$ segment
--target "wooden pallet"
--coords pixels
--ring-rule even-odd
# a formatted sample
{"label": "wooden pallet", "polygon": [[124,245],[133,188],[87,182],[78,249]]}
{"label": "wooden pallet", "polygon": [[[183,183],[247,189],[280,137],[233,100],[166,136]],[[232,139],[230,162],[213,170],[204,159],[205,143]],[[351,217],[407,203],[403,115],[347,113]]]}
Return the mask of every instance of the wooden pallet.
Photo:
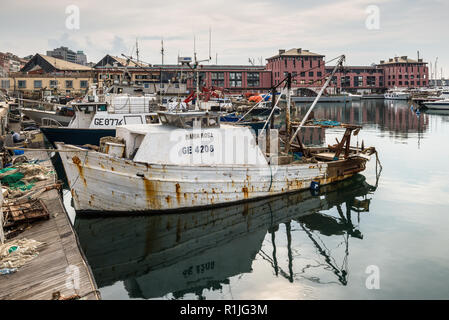
{"label": "wooden pallet", "polygon": [[10,227],[16,224],[21,223],[33,222],[33,221],[41,219],[49,219],[49,212],[46,206],[42,200],[34,200],[29,202],[18,204],[14,204],[6,205],[3,209],[5,217],[5,227]]}

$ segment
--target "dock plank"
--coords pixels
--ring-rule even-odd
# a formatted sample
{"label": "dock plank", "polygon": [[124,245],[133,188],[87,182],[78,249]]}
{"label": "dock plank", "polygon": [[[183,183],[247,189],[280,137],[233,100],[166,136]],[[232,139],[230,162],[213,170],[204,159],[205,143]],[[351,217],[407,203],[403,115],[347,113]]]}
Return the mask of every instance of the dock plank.
{"label": "dock plank", "polygon": [[[45,244],[39,249],[39,255],[20,268],[16,273],[0,276],[0,300],[47,300],[52,299],[53,293],[59,291],[61,295],[66,297],[77,294],[85,299],[101,299],[95,280],[79,245],[78,239],[63,205],[60,194],[57,190],[50,190],[45,192],[40,196],[50,212],[50,219],[33,223],[32,227],[19,234],[15,239],[27,238],[36,240]],[[44,160],[41,164],[54,170],[47,152],[26,152],[27,158]],[[79,272],[78,288],[72,288],[66,284],[71,275],[67,273],[69,266],[76,267]]]}

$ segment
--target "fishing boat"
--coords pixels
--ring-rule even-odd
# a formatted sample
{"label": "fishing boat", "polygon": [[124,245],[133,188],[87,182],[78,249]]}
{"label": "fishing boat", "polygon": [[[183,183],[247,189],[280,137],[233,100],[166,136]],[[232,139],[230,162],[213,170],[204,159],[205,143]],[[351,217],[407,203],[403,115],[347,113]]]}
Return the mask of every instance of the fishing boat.
{"label": "fishing boat", "polygon": [[150,103],[155,101],[156,98],[152,95],[133,96],[129,94],[115,94],[105,98],[103,102],[94,97],[86,101],[77,102],[71,104],[75,114],[67,126],[58,126],[51,125],[41,126],[41,130],[44,134],[49,142],[53,144],[57,141],[70,144],[81,145],[85,144],[98,145],[101,138],[107,136],[114,136],[117,125],[136,124],[142,124],[154,122],[158,122],[157,114],[151,111],[151,107]]}
{"label": "fishing boat", "polygon": [[35,108],[23,108],[25,107],[20,108],[20,112],[25,116],[34,121],[37,125],[45,124],[46,121],[53,121],[61,126],[67,126],[73,118],[74,114],[73,108],[69,106],[56,106],[54,111],[48,110],[43,110]]}
{"label": "fishing boat", "polygon": [[[349,146],[350,137],[353,131],[361,130],[359,126],[343,125],[346,130],[344,139],[337,145],[326,148],[294,148],[294,152],[302,150],[303,159],[294,161],[293,155],[269,153],[264,152],[249,127],[219,124],[219,116],[203,112],[187,112],[183,113],[159,112],[159,119],[163,123],[126,125],[117,127],[116,140],[104,146],[103,151],[87,150],[74,145],[55,143],[59,151],[72,193],[76,211],[81,212],[101,211],[120,212],[159,212],[169,210],[182,210],[219,205],[251,200],[309,188],[312,182],[323,185],[346,179],[364,170],[370,155],[374,153],[374,148],[363,149]],[[196,123],[202,123],[201,129],[194,128]],[[273,142],[272,149],[276,147]]]}

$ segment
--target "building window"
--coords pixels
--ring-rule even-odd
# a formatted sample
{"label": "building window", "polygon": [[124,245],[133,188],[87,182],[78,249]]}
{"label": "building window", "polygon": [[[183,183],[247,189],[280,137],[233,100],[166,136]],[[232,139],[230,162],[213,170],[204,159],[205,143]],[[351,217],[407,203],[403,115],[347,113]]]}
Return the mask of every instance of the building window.
{"label": "building window", "polygon": [[363,85],[363,77],[361,76],[354,76],[354,87],[358,87]]}
{"label": "building window", "polygon": [[1,88],[5,89],[9,89],[10,87],[10,80],[1,80]]}
{"label": "building window", "polygon": [[314,76],[314,72],[312,71],[313,72],[309,72],[309,77],[313,77]]}
{"label": "building window", "polygon": [[80,80],[80,88],[88,88],[88,81],[86,80]]}
{"label": "building window", "polygon": [[301,77],[305,77],[305,72],[301,72],[300,75]]}
{"label": "building window", "polygon": [[374,76],[367,76],[367,86],[375,86],[376,82],[376,77]]}
{"label": "building window", "polygon": [[26,88],[26,80],[18,80],[18,88]]}
{"label": "building window", "polygon": [[211,82],[212,86],[220,87],[224,87],[224,72],[212,72],[211,75]]}
{"label": "building window", "polygon": [[300,80],[300,84],[305,84],[305,80]]}
{"label": "building window", "polygon": [[247,83],[248,87],[256,87],[260,86],[260,74],[257,72],[248,72],[247,75]]}
{"label": "building window", "polygon": [[229,73],[230,83],[230,87],[241,87],[242,85],[242,73],[240,72],[231,72]]}
{"label": "building window", "polygon": [[34,88],[42,88],[42,80],[34,80]]}
{"label": "building window", "polygon": [[343,76],[345,77],[341,77],[341,87],[349,87],[350,85],[350,76]]}
{"label": "building window", "polygon": [[317,76],[320,77],[322,76],[322,72],[317,72]]}
{"label": "building window", "polygon": [[71,80],[66,80],[65,83],[65,87],[68,88],[73,88],[73,81]]}
{"label": "building window", "polygon": [[58,81],[56,80],[50,80],[50,88],[56,88],[58,83]]}

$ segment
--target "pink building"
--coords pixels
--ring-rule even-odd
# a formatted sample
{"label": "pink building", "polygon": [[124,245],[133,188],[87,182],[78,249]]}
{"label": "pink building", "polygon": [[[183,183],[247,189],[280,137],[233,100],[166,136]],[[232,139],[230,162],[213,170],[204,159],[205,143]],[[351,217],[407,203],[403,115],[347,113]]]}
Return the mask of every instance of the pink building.
{"label": "pink building", "polygon": [[278,54],[267,59],[267,63],[266,70],[272,73],[273,84],[276,85],[284,79],[288,72],[292,73],[292,87],[320,87],[324,82],[325,78],[325,68],[324,55],[317,54],[306,50],[293,48],[287,51],[281,49]]}
{"label": "pink building", "polygon": [[386,88],[402,87],[403,88],[416,88],[428,86],[428,77],[429,71],[427,65],[427,63],[420,59],[418,61],[411,59],[406,56],[402,56],[400,57],[390,58],[389,61],[380,61],[379,67],[384,70],[385,84]]}

